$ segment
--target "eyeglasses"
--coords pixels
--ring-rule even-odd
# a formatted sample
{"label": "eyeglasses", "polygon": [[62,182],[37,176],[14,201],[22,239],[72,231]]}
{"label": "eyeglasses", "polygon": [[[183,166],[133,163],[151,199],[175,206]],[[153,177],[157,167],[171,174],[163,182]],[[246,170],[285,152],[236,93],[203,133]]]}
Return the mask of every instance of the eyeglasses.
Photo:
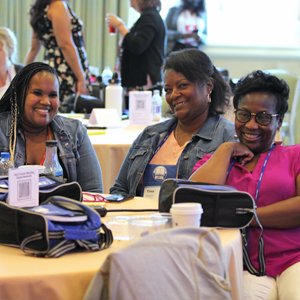
{"label": "eyeglasses", "polygon": [[264,112],[255,113],[251,113],[245,110],[241,109],[235,109],[236,118],[239,122],[244,123],[245,123],[249,122],[252,116],[255,116],[255,120],[258,124],[262,126],[266,126],[269,125],[272,120],[272,117],[278,116],[278,114],[271,114]]}
{"label": "eyeglasses", "polygon": [[[83,194],[83,202],[104,202],[109,203],[109,202],[106,198],[99,194],[93,194],[85,192]],[[92,199],[89,198],[91,197]]]}

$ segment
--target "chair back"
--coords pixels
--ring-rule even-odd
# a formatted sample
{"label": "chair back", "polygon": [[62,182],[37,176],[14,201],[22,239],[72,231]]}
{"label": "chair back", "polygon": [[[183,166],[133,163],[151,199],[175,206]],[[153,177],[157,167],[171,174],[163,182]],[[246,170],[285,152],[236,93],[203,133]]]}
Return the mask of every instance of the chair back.
{"label": "chair back", "polygon": [[286,113],[284,118],[283,123],[281,130],[281,134],[283,138],[283,145],[291,145],[295,144],[300,143],[300,121],[298,121],[300,112],[300,105],[299,101],[300,93],[300,76],[294,74],[286,70],[282,69],[270,69],[265,71],[279,78],[284,80],[289,85],[290,91],[288,102],[288,109]]}
{"label": "chair back", "polygon": [[92,281],[85,296],[85,300],[94,299],[116,299],[120,300],[131,299],[158,299],[171,300],[182,299],[189,300],[208,299],[221,300],[232,299],[228,273],[224,258],[224,254],[219,235],[216,229],[203,227],[195,228],[174,228],[157,232],[137,240],[122,250],[110,254],[98,273]]}

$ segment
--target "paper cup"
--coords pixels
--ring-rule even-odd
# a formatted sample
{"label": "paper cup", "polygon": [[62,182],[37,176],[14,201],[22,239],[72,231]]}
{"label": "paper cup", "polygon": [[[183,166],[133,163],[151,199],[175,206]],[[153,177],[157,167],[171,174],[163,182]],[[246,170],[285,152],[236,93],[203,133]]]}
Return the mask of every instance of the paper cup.
{"label": "paper cup", "polygon": [[173,220],[173,227],[200,227],[201,223],[201,217],[203,212],[202,205],[199,203],[176,203],[171,206],[170,213],[172,214]]}

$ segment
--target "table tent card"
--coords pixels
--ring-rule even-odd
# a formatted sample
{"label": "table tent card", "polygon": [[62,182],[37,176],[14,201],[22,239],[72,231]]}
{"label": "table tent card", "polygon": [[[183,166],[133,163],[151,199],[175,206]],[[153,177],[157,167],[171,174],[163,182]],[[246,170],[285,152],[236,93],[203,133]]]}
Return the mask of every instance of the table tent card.
{"label": "table tent card", "polygon": [[150,91],[132,91],[130,92],[129,93],[129,119],[130,125],[150,125],[151,123],[151,104],[152,92]]}
{"label": "table tent card", "polygon": [[89,120],[89,124],[88,125],[90,129],[92,126],[99,127],[114,128],[121,127],[121,120],[116,109],[104,109],[98,108],[92,110]]}

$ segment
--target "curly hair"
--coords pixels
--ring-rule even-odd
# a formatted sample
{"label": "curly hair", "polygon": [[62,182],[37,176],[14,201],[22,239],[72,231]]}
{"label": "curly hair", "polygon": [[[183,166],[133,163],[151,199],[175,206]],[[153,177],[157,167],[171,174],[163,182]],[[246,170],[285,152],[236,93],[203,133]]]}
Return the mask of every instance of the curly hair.
{"label": "curly hair", "polygon": [[163,69],[163,73],[168,69],[172,69],[177,72],[182,74],[185,78],[194,83],[205,84],[211,77],[214,83],[214,87],[211,94],[211,101],[209,109],[209,115],[212,116],[219,115],[224,113],[228,107],[230,102],[231,90],[229,85],[225,81],[220,73],[215,67],[209,57],[203,52],[197,49],[185,49],[183,50],[171,52],[164,62]]}
{"label": "curly hair", "polygon": [[288,104],[289,92],[290,90],[288,84],[284,80],[277,77],[267,72],[264,72],[260,70],[256,70],[251,73],[240,79],[237,84],[236,88],[234,92],[233,104],[235,109],[237,109],[240,99],[244,96],[250,93],[257,92],[261,92],[268,93],[275,96],[277,100],[276,107],[276,113],[282,118],[286,112],[288,108]]}
{"label": "curly hair", "polygon": [[8,88],[3,96],[0,100],[0,112],[11,112],[12,120],[10,134],[10,145],[9,145],[12,163],[13,162],[17,135],[17,130],[22,127],[22,119],[24,114],[25,98],[26,100],[27,91],[31,78],[36,74],[40,72],[47,72],[55,75],[59,84],[59,79],[57,73],[52,67],[47,64],[40,62],[36,62],[29,64],[20,70],[13,79]]}
{"label": "curly hair", "polygon": [[148,8],[153,7],[157,7],[155,8],[159,11],[161,10],[161,6],[162,6],[161,0],[137,0],[139,9],[142,11],[143,11]]}

